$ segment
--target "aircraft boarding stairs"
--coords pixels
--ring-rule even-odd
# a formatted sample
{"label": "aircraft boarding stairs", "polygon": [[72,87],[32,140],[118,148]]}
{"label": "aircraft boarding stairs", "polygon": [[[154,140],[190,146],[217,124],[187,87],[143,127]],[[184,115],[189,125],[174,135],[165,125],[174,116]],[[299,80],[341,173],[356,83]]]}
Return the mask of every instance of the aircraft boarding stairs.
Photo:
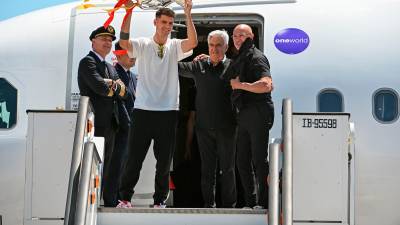
{"label": "aircraft boarding stairs", "polygon": [[[264,210],[234,209],[195,209],[173,208],[160,209],[146,208],[120,209],[99,207],[100,203],[101,164],[102,160],[104,138],[93,137],[93,122],[94,116],[87,97],[81,97],[78,114],[72,112],[28,111],[29,125],[27,151],[27,171],[34,171],[26,176],[24,224],[47,225],[52,224],[63,225],[137,225],[155,224],[164,225],[200,225],[208,224],[212,225],[235,224],[241,225],[262,224],[277,225],[282,222],[286,225],[296,224],[308,225],[354,224],[354,137],[353,126],[349,121],[350,115],[345,113],[292,113],[292,100],[284,99],[282,110],[282,139],[274,139],[269,148],[270,173],[269,200],[269,208],[268,213]],[[279,171],[282,167],[282,194],[279,193]],[[62,143],[74,139],[73,146]],[[49,160],[38,161],[49,155],[54,156]],[[49,138],[57,134],[63,138]],[[68,150],[73,149],[72,156]],[[72,126],[76,120],[76,127]]]}

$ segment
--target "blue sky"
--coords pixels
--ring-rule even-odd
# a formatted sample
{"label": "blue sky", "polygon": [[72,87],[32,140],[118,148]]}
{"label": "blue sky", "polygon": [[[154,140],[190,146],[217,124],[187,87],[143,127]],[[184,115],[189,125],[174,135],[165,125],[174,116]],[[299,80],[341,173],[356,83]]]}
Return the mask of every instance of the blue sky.
{"label": "blue sky", "polygon": [[0,21],[30,12],[39,9],[64,3],[73,2],[78,0],[1,0],[0,15]]}

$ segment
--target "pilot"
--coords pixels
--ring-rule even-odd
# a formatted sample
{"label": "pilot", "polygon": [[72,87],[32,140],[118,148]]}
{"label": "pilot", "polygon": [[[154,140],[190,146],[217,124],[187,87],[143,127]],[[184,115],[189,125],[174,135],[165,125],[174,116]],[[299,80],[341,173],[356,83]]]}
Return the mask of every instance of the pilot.
{"label": "pilot", "polygon": [[110,192],[109,171],[109,166],[114,146],[115,135],[118,127],[119,120],[118,116],[117,101],[118,98],[124,98],[126,94],[124,83],[119,78],[113,66],[105,61],[105,57],[110,53],[112,46],[112,41],[116,40],[114,27],[110,26],[107,29],[102,26],[92,32],[89,38],[92,44],[92,51],[80,61],[78,71],[78,84],[81,96],[88,96],[93,107],[95,116],[95,136],[100,136],[105,138],[104,153],[103,176],[102,183],[104,206],[113,206],[112,192]]}
{"label": "pilot", "polygon": [[[239,52],[239,54],[231,65],[230,70],[233,74],[230,81],[233,91],[232,96],[232,100],[236,108],[237,114],[238,131],[237,136],[237,158],[236,163],[244,190],[246,207],[261,208],[268,208],[268,192],[267,183],[268,169],[269,165],[267,160],[268,154],[269,131],[273,125],[274,115],[274,108],[271,96],[271,92],[273,88],[270,70],[270,65],[267,58],[260,50],[256,48],[253,42],[254,35],[250,26],[243,24],[235,26],[233,33],[233,39],[234,45]],[[256,178],[256,184],[254,181],[254,171]],[[255,171],[252,170],[254,165]],[[260,195],[256,197],[257,193]]]}
{"label": "pilot", "polygon": [[118,196],[120,179],[123,166],[127,156],[128,144],[128,136],[132,125],[131,123],[130,116],[133,112],[135,97],[135,91],[137,79],[136,74],[132,73],[130,70],[135,64],[136,59],[128,57],[127,51],[121,48],[118,42],[116,42],[114,54],[116,54],[117,62],[114,66],[118,74],[118,75],[125,85],[127,94],[125,99],[117,99],[119,118],[119,128],[116,134],[114,150],[111,158],[109,176],[110,187],[113,198],[113,207],[117,206],[118,202]]}
{"label": "pilot", "polygon": [[[156,159],[155,192],[153,196],[155,208],[165,208],[169,192],[169,171],[175,147],[175,142],[179,101],[178,62],[191,54],[191,50],[197,46],[197,37],[191,14],[192,0],[186,0],[184,9],[187,29],[187,39],[169,39],[173,26],[175,14],[170,8],[162,8],[157,11],[153,23],[156,31],[152,37],[129,39],[131,14],[128,14],[122,26],[119,42],[122,48],[128,50],[128,56],[137,58],[138,72],[141,78],[138,83],[134,110],[132,116],[134,123],[129,142],[134,144],[129,144],[128,157],[122,177],[120,190],[121,200],[117,207],[132,208],[130,201],[134,192],[134,188],[139,180],[140,172],[151,141],[154,140],[153,150]],[[134,3],[130,0],[126,4],[127,9],[133,7]]]}

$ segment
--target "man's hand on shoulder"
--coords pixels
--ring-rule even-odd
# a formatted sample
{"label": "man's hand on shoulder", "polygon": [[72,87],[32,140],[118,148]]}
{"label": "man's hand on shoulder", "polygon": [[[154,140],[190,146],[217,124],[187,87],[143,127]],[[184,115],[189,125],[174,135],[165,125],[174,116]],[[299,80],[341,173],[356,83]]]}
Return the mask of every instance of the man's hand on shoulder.
{"label": "man's hand on shoulder", "polygon": [[202,61],[202,60],[206,60],[210,57],[206,54],[200,54],[196,56],[193,60],[193,62]]}

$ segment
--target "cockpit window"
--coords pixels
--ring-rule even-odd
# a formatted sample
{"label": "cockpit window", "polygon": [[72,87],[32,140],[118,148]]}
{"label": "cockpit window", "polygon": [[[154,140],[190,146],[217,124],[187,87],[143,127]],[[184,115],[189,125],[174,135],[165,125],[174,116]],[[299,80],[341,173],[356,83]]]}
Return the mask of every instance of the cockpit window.
{"label": "cockpit window", "polygon": [[344,108],[343,97],[341,93],[338,90],[334,89],[324,89],[318,94],[317,99],[317,111],[320,112],[344,112]]}
{"label": "cockpit window", "polygon": [[6,79],[2,78],[0,78],[0,129],[9,129],[13,128],[16,123],[17,111],[17,89],[10,84]]}
{"label": "cockpit window", "polygon": [[373,113],[376,120],[381,123],[391,123],[396,121],[399,115],[398,110],[398,101],[399,101],[397,93],[394,90],[386,88],[383,88],[376,91],[373,96]]}

